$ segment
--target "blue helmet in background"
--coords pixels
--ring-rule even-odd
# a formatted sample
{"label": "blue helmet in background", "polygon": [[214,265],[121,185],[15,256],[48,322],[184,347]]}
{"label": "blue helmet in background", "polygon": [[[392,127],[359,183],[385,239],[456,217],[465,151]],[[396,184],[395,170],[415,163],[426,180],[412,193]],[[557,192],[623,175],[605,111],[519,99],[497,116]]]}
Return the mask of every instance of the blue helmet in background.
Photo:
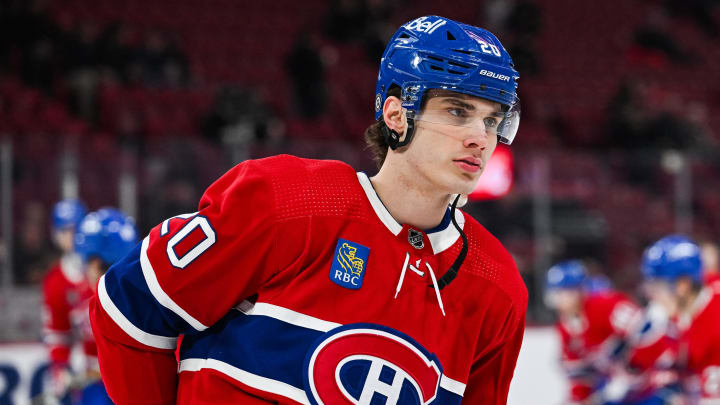
{"label": "blue helmet in background", "polygon": [[[474,96],[501,103],[505,115],[498,129],[499,141],[508,144],[513,141],[519,124],[520,108],[516,90],[519,75],[510,56],[497,38],[490,32],[484,29],[464,24],[440,16],[424,16],[407,23],[396,32],[388,44],[382,57],[376,86],[375,115],[376,120],[381,120],[383,106],[389,90],[397,85],[401,90],[403,106],[410,112],[419,113],[425,92],[430,89],[443,89]],[[409,142],[412,135],[409,124],[408,138],[398,146],[403,146]]]}
{"label": "blue helmet in background", "polygon": [[584,288],[588,293],[593,294],[601,293],[611,291],[613,287],[611,280],[603,274],[596,274],[598,275],[589,276],[585,279]]}
{"label": "blue helmet in background", "polygon": [[643,255],[642,264],[643,275],[647,278],[652,279],[659,279],[672,282],[681,277],[688,277],[697,283],[702,283],[702,268],[700,248],[695,242],[686,236],[678,235],[670,235],[659,240],[646,249]]}
{"label": "blue helmet in background", "polygon": [[60,201],[54,205],[52,212],[52,228],[56,231],[70,228],[77,229],[78,226],[87,213],[87,209],[84,203],[76,199],[66,199]]}
{"label": "blue helmet in background", "polygon": [[557,289],[583,288],[587,277],[587,271],[583,263],[578,260],[571,260],[557,263],[548,270],[546,280],[546,287],[548,290]]}
{"label": "blue helmet in background", "polygon": [[137,244],[137,231],[133,220],[119,210],[112,208],[103,208],[84,217],[78,228],[75,238],[75,249],[85,262],[94,257],[100,258],[106,265],[110,266],[129,252]]}

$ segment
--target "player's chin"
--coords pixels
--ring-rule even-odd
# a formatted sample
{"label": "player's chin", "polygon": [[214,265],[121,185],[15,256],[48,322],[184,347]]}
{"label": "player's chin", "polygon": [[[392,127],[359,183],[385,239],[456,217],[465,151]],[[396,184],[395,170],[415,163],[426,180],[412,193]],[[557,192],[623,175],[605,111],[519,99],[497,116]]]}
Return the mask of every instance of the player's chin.
{"label": "player's chin", "polygon": [[463,194],[467,195],[473,192],[477,185],[480,176],[469,176],[464,173],[457,177],[453,184],[451,194]]}

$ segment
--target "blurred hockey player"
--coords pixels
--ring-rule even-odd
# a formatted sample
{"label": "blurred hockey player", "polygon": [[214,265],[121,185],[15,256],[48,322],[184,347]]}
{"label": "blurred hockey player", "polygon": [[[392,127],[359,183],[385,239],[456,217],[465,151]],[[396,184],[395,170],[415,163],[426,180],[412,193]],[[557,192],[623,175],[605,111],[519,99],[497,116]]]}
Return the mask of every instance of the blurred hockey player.
{"label": "blurred hockey player", "polygon": [[653,294],[670,317],[676,319],[680,337],[678,360],[679,365],[687,375],[684,386],[690,397],[690,404],[720,404],[720,299],[717,284],[706,284],[703,279],[700,247],[689,238],[679,235],[671,235],[658,240],[645,251],[643,259],[643,271],[648,281],[652,283]]}
{"label": "blurred hockey player", "polygon": [[612,282],[608,277],[603,274],[597,274],[593,275],[588,275],[585,280],[583,284],[583,288],[588,294],[603,293],[613,290],[613,286]]}
{"label": "blurred hockey player", "polygon": [[[493,33],[442,17],[426,15],[404,24],[390,41],[380,63],[375,100],[375,120],[365,132],[380,171],[371,177],[343,163],[278,156],[238,164],[207,189],[196,212],[170,218],[153,228],[142,243],[101,278],[91,312],[103,378],[114,401],[119,404],[461,404],[505,405],[524,330],[528,294],[510,254],[486,229],[458,208],[463,195],[471,193],[498,142],[509,144],[517,132],[520,114],[516,91],[518,75],[508,54]],[[183,338],[177,362],[173,352],[180,334]]]}
{"label": "blurred hockey player", "polygon": [[[60,259],[51,266],[43,281],[44,304],[43,313],[43,339],[48,348],[50,363],[51,389],[52,395],[60,398],[65,396],[70,380],[69,363],[71,348],[78,341],[74,335],[75,327],[84,318],[83,311],[87,312],[87,303],[92,293],[85,277],[80,257],[74,253],[74,239],[77,228],[87,211],[85,206],[80,200],[69,199],[58,202],[54,207],[52,213],[52,238],[60,253]],[[94,346],[88,342],[81,342],[86,355],[95,356]]]}
{"label": "blurred hockey player", "polygon": [[709,285],[715,284],[720,285],[720,250],[715,242],[710,241],[706,241],[700,244],[702,265],[703,269],[702,270],[704,280]]}
{"label": "blurred hockey player", "polygon": [[556,326],[561,338],[562,354],[561,362],[568,376],[570,387],[569,402],[575,404],[602,404],[623,401],[630,395],[633,388],[628,376],[624,375],[623,371],[628,353],[628,340],[637,326],[641,312],[639,307],[627,296],[608,288],[587,290],[587,271],[583,263],[577,260],[559,262],[548,270],[546,284],[546,304],[557,311],[558,319]]}
{"label": "blurred hockey player", "polygon": [[[58,398],[66,398],[69,394],[74,403],[85,405],[111,404],[100,379],[96,348],[89,322],[89,300],[93,295],[98,279],[112,264],[129,251],[137,242],[137,235],[133,221],[121,212],[111,208],[104,208],[86,215],[78,225],[71,242],[74,249],[72,257],[77,282],[70,288],[65,284],[51,278],[46,285],[45,291],[47,305],[54,319],[63,319],[64,337],[63,346],[51,346],[53,386],[54,395]],[[73,343],[82,343],[84,366],[79,370],[72,370],[69,364],[69,356]]]}

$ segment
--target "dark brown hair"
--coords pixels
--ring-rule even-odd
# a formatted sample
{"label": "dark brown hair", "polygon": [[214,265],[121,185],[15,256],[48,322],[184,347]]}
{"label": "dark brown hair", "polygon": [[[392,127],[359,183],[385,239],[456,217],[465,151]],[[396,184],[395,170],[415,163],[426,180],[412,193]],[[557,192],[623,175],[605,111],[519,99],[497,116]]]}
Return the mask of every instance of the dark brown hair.
{"label": "dark brown hair", "polygon": [[[383,164],[387,154],[389,146],[384,137],[381,128],[384,124],[382,116],[380,120],[374,123],[367,128],[364,133],[364,139],[368,149],[370,149],[374,160],[378,169],[380,169]],[[400,99],[401,95],[401,89],[397,85],[389,89],[387,93],[387,97],[394,96]]]}

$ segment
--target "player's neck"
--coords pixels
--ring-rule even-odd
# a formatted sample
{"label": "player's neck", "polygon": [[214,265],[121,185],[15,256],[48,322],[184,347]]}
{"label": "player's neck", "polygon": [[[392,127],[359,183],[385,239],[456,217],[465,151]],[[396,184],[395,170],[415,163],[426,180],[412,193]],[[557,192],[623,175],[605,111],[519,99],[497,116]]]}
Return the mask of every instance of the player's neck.
{"label": "player's neck", "polygon": [[393,171],[383,166],[379,173],[371,178],[373,186],[380,199],[393,217],[398,223],[411,225],[423,229],[431,229],[441,223],[449,203],[450,195],[439,193],[430,185],[419,182],[417,178],[409,178],[402,175],[403,171]]}
{"label": "player's neck", "polygon": [[692,316],[694,311],[699,303],[700,295],[698,291],[693,291],[688,292],[685,296],[681,297],[678,301],[679,312],[687,316]]}

